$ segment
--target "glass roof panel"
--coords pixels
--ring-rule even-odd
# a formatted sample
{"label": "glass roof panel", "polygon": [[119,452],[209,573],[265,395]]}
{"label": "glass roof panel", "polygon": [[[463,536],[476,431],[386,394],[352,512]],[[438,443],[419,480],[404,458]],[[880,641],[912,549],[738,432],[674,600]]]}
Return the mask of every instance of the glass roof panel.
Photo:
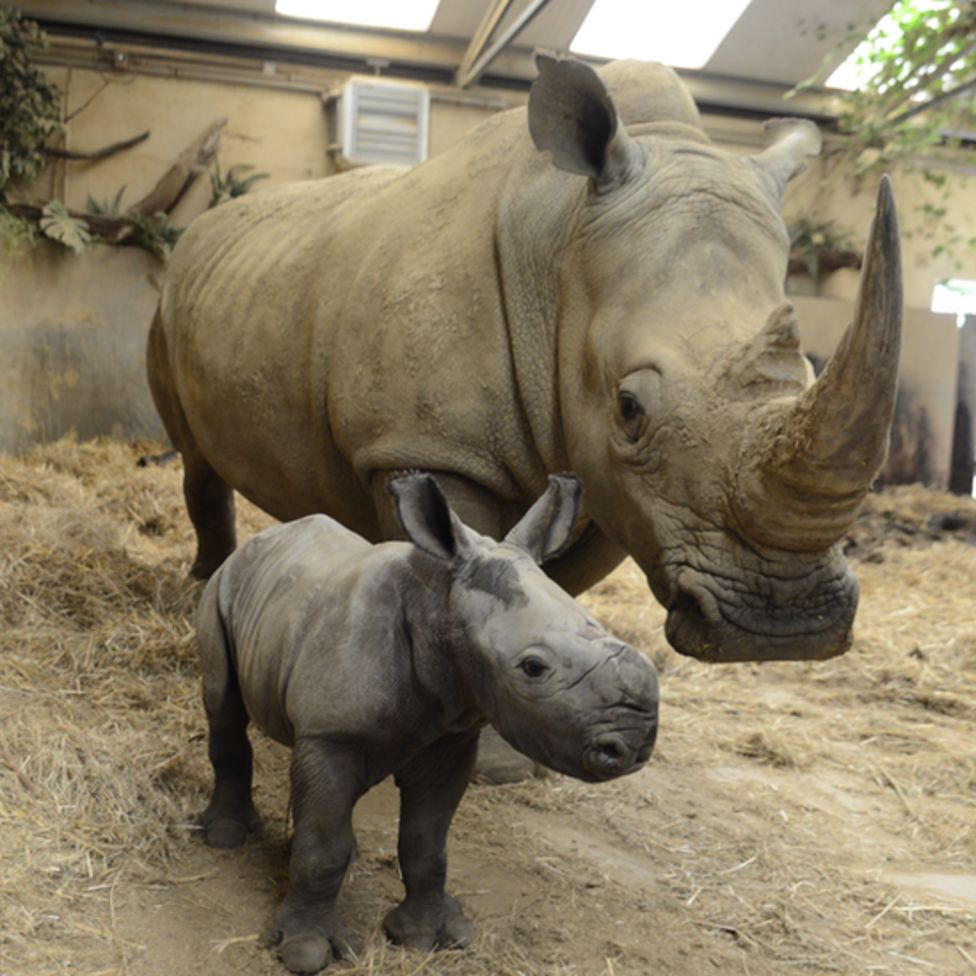
{"label": "glass roof panel", "polygon": [[677,67],[696,69],[704,66],[749,4],[750,0],[614,0],[596,0],[570,47],[574,53],[606,58],[634,58],[661,62]]}
{"label": "glass roof panel", "polygon": [[440,0],[276,0],[275,12],[286,16],[362,26],[422,32],[429,29]]}

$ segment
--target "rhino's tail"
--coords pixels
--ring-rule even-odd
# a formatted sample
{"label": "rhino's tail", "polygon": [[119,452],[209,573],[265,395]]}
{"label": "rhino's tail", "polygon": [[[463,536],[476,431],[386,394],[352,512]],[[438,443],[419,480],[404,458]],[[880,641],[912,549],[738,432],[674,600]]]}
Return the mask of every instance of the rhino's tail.
{"label": "rhino's tail", "polygon": [[219,570],[210,579],[202,594],[197,613],[197,641],[203,684],[203,701],[211,725],[229,710],[236,711],[238,707],[243,708],[229,636],[226,629],[220,607],[220,589],[223,573]]}
{"label": "rhino's tail", "polygon": [[248,835],[261,832],[261,821],[252,801],[251,790],[253,766],[253,756],[247,733],[249,719],[242,696],[236,671],[232,642],[225,624],[221,596],[223,571],[219,570],[205,588],[198,610],[198,645],[203,674],[203,698],[209,726],[208,753],[214,772],[214,787],[210,803],[198,819],[207,843],[214,847],[236,847],[243,843]]}

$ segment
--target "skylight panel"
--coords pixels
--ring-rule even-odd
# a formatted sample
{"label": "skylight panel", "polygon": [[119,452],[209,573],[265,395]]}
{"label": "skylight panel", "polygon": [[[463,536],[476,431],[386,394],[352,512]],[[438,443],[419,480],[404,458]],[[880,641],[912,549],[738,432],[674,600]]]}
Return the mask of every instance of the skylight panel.
{"label": "skylight panel", "polygon": [[596,0],[570,47],[574,53],[603,58],[632,58],[662,62],[677,67],[696,69],[704,67],[749,4],[750,0],[645,0]]}
{"label": "skylight panel", "polygon": [[440,0],[276,0],[275,11],[279,14],[293,17],[369,27],[424,32],[430,28]]}

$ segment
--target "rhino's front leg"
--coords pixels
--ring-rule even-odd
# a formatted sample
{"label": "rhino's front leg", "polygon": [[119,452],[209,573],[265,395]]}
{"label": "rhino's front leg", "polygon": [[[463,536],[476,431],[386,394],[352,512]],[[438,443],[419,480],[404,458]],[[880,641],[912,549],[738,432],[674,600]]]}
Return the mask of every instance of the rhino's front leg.
{"label": "rhino's front leg", "polygon": [[444,737],[416,756],[396,774],[401,797],[398,855],[406,892],[404,900],[384,918],[384,929],[391,940],[408,947],[424,950],[467,946],[473,938],[474,928],[455,899],[445,892],[446,866],[446,840],[451,820],[470,780],[476,755],[478,735],[476,730]]}
{"label": "rhino's front leg", "polygon": [[295,973],[315,973],[343,955],[346,947],[344,929],[336,907],[337,897],[354,849],[352,809],[365,790],[362,756],[351,749],[311,738],[297,740],[293,753],[291,773],[294,831],[291,851],[288,892],[276,915],[271,941],[280,944],[280,956],[286,967]]}

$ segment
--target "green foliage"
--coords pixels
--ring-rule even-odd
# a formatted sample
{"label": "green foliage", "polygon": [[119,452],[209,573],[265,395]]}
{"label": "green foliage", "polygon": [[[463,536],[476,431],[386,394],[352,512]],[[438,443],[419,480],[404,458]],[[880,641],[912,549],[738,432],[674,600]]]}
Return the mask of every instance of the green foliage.
{"label": "green foliage", "polygon": [[822,270],[832,270],[829,268],[823,269],[821,265],[823,256],[830,251],[837,255],[856,251],[856,245],[851,234],[838,228],[833,222],[812,222],[801,218],[790,226],[790,256],[802,257],[806,271],[812,279],[819,280]]}
{"label": "green foliage", "polygon": [[254,173],[243,178],[239,175],[255,168],[249,164],[239,164],[231,166],[225,174],[221,173],[219,161],[217,161],[210,175],[212,190],[212,196],[209,206],[212,208],[229,200],[247,193],[255,182],[269,177],[268,173]]}
{"label": "green foliage", "polygon": [[123,185],[112,200],[106,198],[100,201],[94,199],[90,193],[86,194],[86,211],[90,214],[109,217],[114,217],[120,215],[120,209],[121,201],[127,186]]}
{"label": "green foliage", "polygon": [[[958,132],[976,127],[976,4],[963,0],[900,0],[856,52],[856,62],[873,73],[860,89],[843,95],[838,129],[849,137],[848,155],[854,155],[859,172],[886,167],[896,160],[927,155],[934,147],[959,144]],[[933,184],[940,178],[935,174],[930,175]]]}
{"label": "green foliage", "polygon": [[45,161],[41,148],[50,138],[60,132],[60,95],[41,72],[30,63],[31,56],[47,47],[46,37],[34,22],[23,18],[19,12],[6,7],[0,7],[0,199],[12,184],[35,180]]}
{"label": "green foliage", "polygon": [[47,237],[60,243],[75,253],[79,253],[91,242],[91,235],[88,227],[83,220],[71,216],[64,204],[56,200],[52,200],[47,203],[43,209],[40,221],[40,230]]}
{"label": "green foliage", "polygon": [[15,257],[29,250],[37,243],[38,237],[37,228],[33,222],[17,215],[0,204],[0,256],[11,258]]}
{"label": "green foliage", "polygon": [[[838,176],[837,164],[849,167],[853,177],[853,190],[856,194],[864,177],[893,169],[896,165],[919,173],[929,196],[903,228],[903,236],[930,241],[932,256],[947,255],[959,268],[959,252],[971,247],[970,239],[948,220],[948,183],[946,174],[933,167],[941,158],[965,146],[961,134],[976,132],[976,2],[965,0],[899,0],[856,50],[853,59],[864,74],[858,90],[836,94],[840,105],[837,128],[844,138],[829,143],[825,155],[825,187]],[[797,87],[796,92],[823,83],[837,57],[831,56],[818,74]],[[856,33],[853,24],[845,47]],[[964,153],[972,159],[971,146]]]}
{"label": "green foliage", "polygon": [[171,224],[167,215],[161,211],[149,217],[136,214],[129,214],[128,221],[131,233],[125,238],[130,242],[144,248],[164,260],[168,257],[183,231]]}

